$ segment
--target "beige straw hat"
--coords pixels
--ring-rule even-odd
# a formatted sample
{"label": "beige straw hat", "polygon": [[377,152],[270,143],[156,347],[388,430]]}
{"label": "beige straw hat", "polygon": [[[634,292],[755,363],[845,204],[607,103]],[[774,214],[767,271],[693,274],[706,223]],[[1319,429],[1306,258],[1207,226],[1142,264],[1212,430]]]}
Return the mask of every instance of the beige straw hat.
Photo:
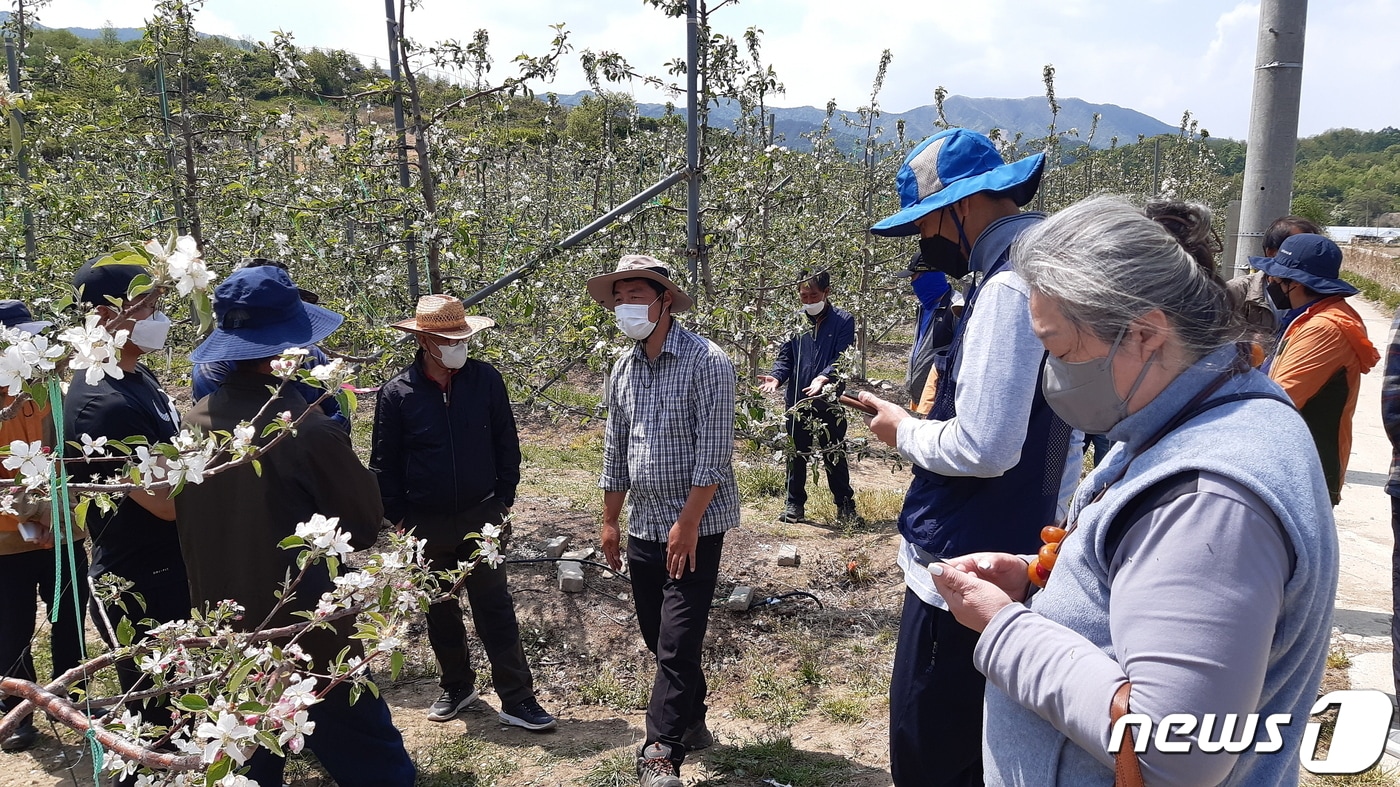
{"label": "beige straw hat", "polygon": [[426,295],[419,298],[414,318],[390,324],[390,327],[407,332],[428,334],[448,339],[464,339],[481,330],[495,325],[495,321],[488,317],[466,315],[462,301],[456,297],[444,295]]}
{"label": "beige straw hat", "polygon": [[587,291],[602,306],[611,309],[617,304],[613,292],[613,286],[616,281],[633,278],[644,278],[657,282],[670,291],[673,297],[672,312],[683,312],[693,307],[695,301],[670,278],[670,269],[666,264],[648,255],[626,255],[620,259],[614,272],[593,277],[587,280]]}

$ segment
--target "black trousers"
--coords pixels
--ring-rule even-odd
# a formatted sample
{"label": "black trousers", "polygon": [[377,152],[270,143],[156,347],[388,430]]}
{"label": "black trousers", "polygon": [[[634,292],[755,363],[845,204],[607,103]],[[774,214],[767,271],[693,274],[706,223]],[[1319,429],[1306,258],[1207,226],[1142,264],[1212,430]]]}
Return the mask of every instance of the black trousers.
{"label": "black trousers", "polygon": [[797,453],[786,462],[786,502],[789,507],[803,508],[807,500],[806,484],[808,471],[808,458],[814,447],[821,451],[828,484],[838,509],[854,500],[854,492],[851,486],[849,464],[843,451],[825,450],[841,447],[845,439],[848,425],[844,414],[835,406],[825,402],[806,404],[787,417],[787,429]]}
{"label": "black trousers", "polygon": [[890,727],[891,773],[895,787],[965,787],[983,784],[982,749],[982,726],[985,677],[973,666],[972,653],[981,635],[959,624],[949,611],[923,603],[915,593],[906,590],[890,690]]}
{"label": "black trousers", "polygon": [[[504,564],[494,569],[481,563],[468,575],[464,585],[475,627],[491,666],[493,686],[504,708],[534,696],[533,681],[521,641],[518,622]],[[480,544],[475,540],[463,540],[466,533],[479,532],[484,524],[502,525],[507,509],[498,501],[490,500],[459,515],[410,515],[405,525],[413,528],[416,536],[428,540],[424,553],[433,571],[455,569],[459,562],[468,562]],[[475,687],[476,673],[471,664],[469,643],[458,598],[453,597],[430,606],[426,616],[430,643],[439,666],[441,688],[448,689]]]}
{"label": "black trousers", "polygon": [[[92,599],[91,615],[94,625],[108,645],[114,648],[119,646],[117,639],[107,627],[102,614],[103,610],[113,626],[119,626],[121,618],[128,618],[135,629],[134,643],[144,638],[151,627],[140,621],[151,619],[157,624],[190,618],[191,612],[188,583],[182,566],[179,572],[165,572],[174,576],[149,579],[137,583],[132,592],[139,594],[144,602],[144,607],[128,595],[123,598],[127,606],[125,610],[115,604],[100,604],[97,598]],[[153,687],[153,682],[128,658],[117,663],[115,668],[120,687],[124,693],[144,691]],[[128,703],[128,709],[149,723],[169,726],[171,719],[166,699],[153,699]]]}
{"label": "black trousers", "polygon": [[670,747],[673,761],[679,769],[685,753],[681,738],[688,727],[705,718],[707,687],[701,664],[702,649],[715,590],[724,537],[723,533],[699,538],[696,549],[696,568],[677,580],[670,578],[666,566],[666,543],[629,538],[627,547],[628,563],[639,627],[647,647],[657,658],[657,668],[646,716],[647,733],[643,747],[660,741]]}
{"label": "black trousers", "polygon": [[[51,612],[55,606],[54,590],[55,552],[51,548],[0,556],[0,674],[34,682],[38,681],[31,650],[31,640],[35,632],[37,609],[36,598],[42,599]],[[83,614],[90,594],[86,579],[88,562],[84,543],[76,543],[73,548],[73,571],[70,570],[66,546],[56,546],[62,561],[58,620],[51,625],[52,678],[80,664],[83,645]],[[6,696],[0,702],[0,714],[20,703],[19,698]],[[76,589],[70,578],[77,575]]]}

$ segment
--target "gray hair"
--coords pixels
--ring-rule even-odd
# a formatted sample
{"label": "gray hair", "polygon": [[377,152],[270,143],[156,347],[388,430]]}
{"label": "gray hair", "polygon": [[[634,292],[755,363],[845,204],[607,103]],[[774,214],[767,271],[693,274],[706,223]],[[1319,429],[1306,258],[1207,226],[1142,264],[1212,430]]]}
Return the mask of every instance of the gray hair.
{"label": "gray hair", "polygon": [[[1070,323],[1111,344],[1136,318],[1160,308],[1175,330],[1185,352],[1192,362],[1239,337],[1239,331],[1225,289],[1215,273],[1198,262],[1173,233],[1121,196],[1098,196],[1076,203],[1029,230],[1017,242],[1012,253],[1015,269],[1033,291],[1053,301]],[[1182,204],[1177,213],[1194,214],[1195,225],[1209,227],[1210,212],[1201,205]]]}

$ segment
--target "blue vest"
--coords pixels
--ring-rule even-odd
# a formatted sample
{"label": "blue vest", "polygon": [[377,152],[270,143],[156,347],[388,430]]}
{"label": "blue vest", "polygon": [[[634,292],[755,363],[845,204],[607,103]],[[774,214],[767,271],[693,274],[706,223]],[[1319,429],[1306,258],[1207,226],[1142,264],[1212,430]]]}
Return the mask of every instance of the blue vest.
{"label": "blue vest", "polygon": [[[898,524],[903,538],[940,557],[951,557],[977,551],[1034,552],[1041,546],[1039,530],[1054,520],[1072,430],[1046,404],[1038,379],[1019,463],[1003,475],[991,478],[941,475],[915,465]],[[995,221],[980,235],[972,251],[973,268],[984,271],[983,283],[1008,266],[1010,247],[1021,234],[1045,217],[1042,213],[1022,213]],[[961,322],[946,356],[938,360],[939,375],[937,392],[929,420],[947,420],[956,416],[957,361],[966,325],[972,320],[980,287],[969,293]]]}

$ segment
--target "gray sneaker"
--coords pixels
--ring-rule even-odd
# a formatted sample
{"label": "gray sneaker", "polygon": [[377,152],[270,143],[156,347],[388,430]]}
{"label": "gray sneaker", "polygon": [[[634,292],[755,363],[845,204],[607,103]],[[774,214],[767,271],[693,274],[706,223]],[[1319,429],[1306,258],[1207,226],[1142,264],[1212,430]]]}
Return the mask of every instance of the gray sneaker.
{"label": "gray sneaker", "polygon": [[430,707],[427,718],[432,721],[445,722],[454,718],[463,710],[477,700],[479,696],[478,691],[474,688],[459,687],[445,689],[440,697]]}
{"label": "gray sneaker", "polygon": [[637,767],[639,778],[639,787],[683,787],[683,783],[678,776],[676,767],[670,758],[670,747],[658,742],[645,747],[638,759]]}

